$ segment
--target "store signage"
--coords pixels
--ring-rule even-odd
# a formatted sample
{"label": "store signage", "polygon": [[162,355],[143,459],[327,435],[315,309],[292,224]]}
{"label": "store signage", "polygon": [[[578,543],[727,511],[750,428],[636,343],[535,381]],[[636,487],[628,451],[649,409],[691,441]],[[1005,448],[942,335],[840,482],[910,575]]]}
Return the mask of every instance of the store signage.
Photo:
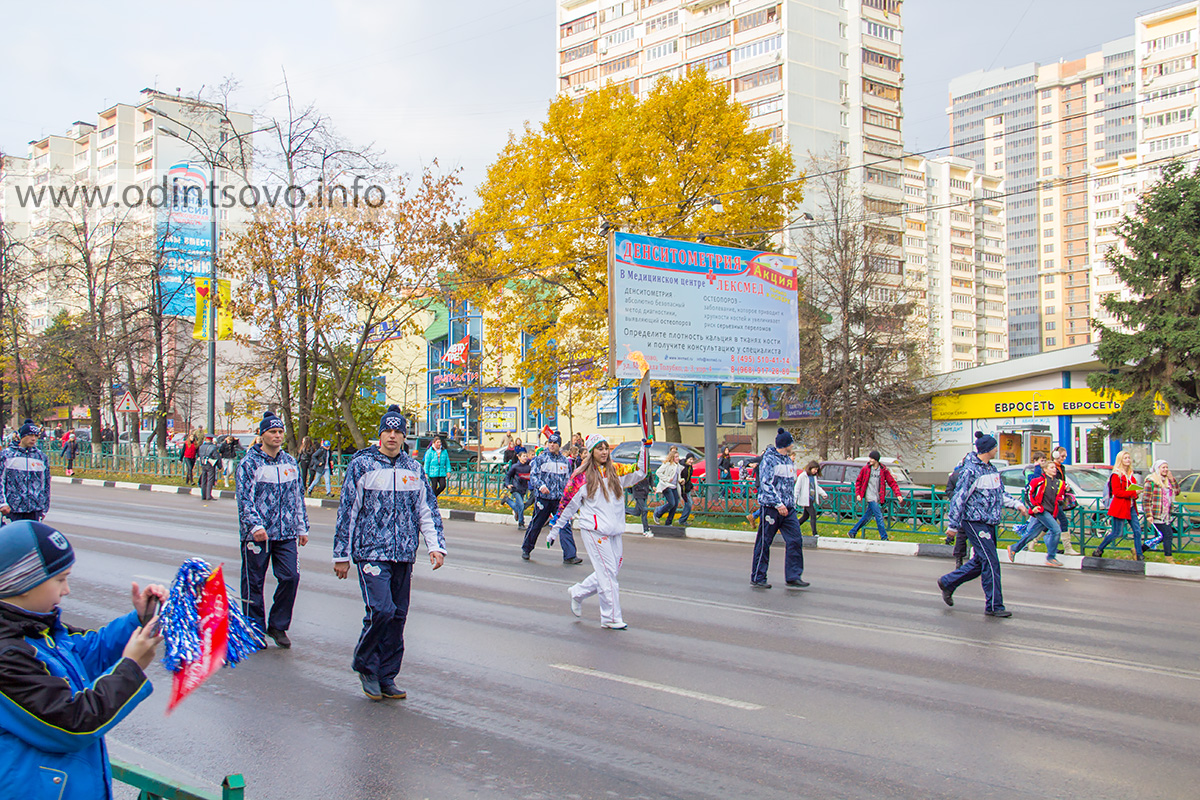
{"label": "store signage", "polygon": [[[1111,414],[1120,409],[1130,395],[1118,393],[1100,393],[1088,388],[1032,390],[1031,391],[941,395],[932,398],[932,420],[946,420],[996,418],[1022,418],[1053,417],[1071,415],[1087,416]],[[1169,416],[1170,412],[1166,403],[1160,397],[1156,401],[1155,415]]]}

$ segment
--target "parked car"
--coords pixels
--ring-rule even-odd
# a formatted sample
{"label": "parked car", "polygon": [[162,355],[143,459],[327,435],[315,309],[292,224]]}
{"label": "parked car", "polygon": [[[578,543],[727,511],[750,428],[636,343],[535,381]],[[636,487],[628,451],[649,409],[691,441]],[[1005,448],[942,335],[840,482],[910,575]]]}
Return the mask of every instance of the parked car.
{"label": "parked car", "polygon": [[484,450],[482,461],[490,464],[503,463],[506,452],[506,446],[501,446],[494,449]]}
{"label": "parked car", "polygon": [[[446,436],[441,436],[443,443],[443,447],[448,451],[451,469],[472,469],[479,459],[479,455],[475,450],[464,448],[462,444]],[[427,434],[408,438],[407,443],[411,454],[419,460],[423,460],[426,451],[430,446],[435,436]]]}
{"label": "parked car", "polygon": [[[1066,470],[1068,486],[1075,495],[1077,499],[1086,505],[1090,501],[1099,501],[1104,492],[1104,488],[1112,473],[1112,466],[1089,464],[1067,465]],[[1022,496],[1035,467],[1033,464],[1018,464],[1000,470],[1002,484],[1006,493],[1017,498]]]}
{"label": "parked car", "polygon": [[[651,446],[649,458],[649,467],[652,474],[661,465],[672,445],[679,449],[679,458],[681,463],[690,454],[694,456],[696,460],[693,469],[693,483],[702,482],[705,472],[704,452],[696,448],[680,443],[654,441]],[[634,466],[642,448],[641,441],[635,440],[620,443],[612,449],[610,458],[615,463]]]}
{"label": "parked car", "polygon": [[[891,473],[907,502],[912,502],[911,507],[920,519],[930,521],[934,519],[933,504],[933,487],[914,483],[905,468],[894,460],[885,458],[881,461]],[[869,461],[864,458],[848,460],[820,462],[819,480],[823,488],[838,487],[843,489],[852,496],[858,474]],[[837,512],[848,517],[855,514],[851,506],[835,508]]]}
{"label": "parked car", "polygon": [[79,445],[90,444],[92,437],[92,431],[90,427],[77,427],[71,432],[75,434],[76,441]]}
{"label": "parked car", "polygon": [[1180,489],[1175,499],[1177,504],[1188,504],[1191,506],[1184,510],[1185,517],[1191,528],[1200,528],[1200,472],[1196,472],[1187,475],[1180,480]]}

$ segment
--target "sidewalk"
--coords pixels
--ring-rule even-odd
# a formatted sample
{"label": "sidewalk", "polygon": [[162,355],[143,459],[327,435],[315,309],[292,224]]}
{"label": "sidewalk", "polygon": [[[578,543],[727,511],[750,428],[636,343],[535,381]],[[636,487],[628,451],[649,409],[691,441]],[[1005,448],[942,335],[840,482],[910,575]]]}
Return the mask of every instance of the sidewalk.
{"label": "sidewalk", "polygon": [[[1058,568],[1044,567],[1045,553],[1021,552],[1012,564],[1050,569],[1097,571],[1200,582],[1200,566],[1060,555],[1063,566]],[[804,537],[804,546],[808,548],[952,559],[951,545],[852,539],[840,537]],[[752,544],[755,538],[754,532],[711,528],[650,526],[657,538],[680,538]],[[52,476],[52,481],[57,483],[169,493],[199,495],[199,487],[150,484]],[[440,509],[442,518],[448,520],[516,526],[511,514],[449,509]],[[308,507],[338,508],[338,500],[306,498],[305,503]],[[237,497],[233,490],[213,490],[214,497],[221,500],[233,500]],[[625,533],[641,535],[640,524],[627,524]],[[1006,563],[1007,555],[1001,550],[1001,564]]]}

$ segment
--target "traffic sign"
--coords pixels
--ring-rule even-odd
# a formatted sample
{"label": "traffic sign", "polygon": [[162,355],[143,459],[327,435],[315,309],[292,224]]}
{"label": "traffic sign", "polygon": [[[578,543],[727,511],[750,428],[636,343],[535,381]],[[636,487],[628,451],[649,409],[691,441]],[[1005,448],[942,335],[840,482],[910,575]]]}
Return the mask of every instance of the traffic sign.
{"label": "traffic sign", "polygon": [[138,406],[131,392],[127,391],[117,404],[116,411],[120,413],[135,413],[139,411]]}

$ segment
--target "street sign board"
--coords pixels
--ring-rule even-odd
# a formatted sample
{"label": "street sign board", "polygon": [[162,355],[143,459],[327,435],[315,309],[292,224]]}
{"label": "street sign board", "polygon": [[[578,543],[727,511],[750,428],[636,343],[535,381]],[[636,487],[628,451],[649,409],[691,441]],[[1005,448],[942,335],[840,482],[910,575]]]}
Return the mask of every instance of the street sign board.
{"label": "street sign board", "polygon": [[119,413],[136,413],[139,409],[137,404],[131,392],[127,391],[116,405],[116,411]]}

